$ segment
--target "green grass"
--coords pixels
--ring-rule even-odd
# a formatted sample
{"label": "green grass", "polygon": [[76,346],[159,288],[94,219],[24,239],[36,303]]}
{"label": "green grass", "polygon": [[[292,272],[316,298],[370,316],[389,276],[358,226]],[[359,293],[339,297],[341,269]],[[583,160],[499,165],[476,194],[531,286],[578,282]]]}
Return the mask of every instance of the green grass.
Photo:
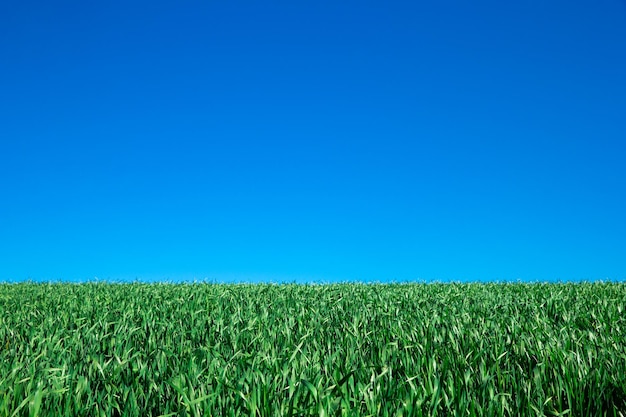
{"label": "green grass", "polygon": [[0,416],[72,415],[91,416],[205,415],[286,416],[296,415],[447,416],[557,416],[626,416],[626,283],[560,284],[476,284],[336,285],[96,284],[0,284]]}

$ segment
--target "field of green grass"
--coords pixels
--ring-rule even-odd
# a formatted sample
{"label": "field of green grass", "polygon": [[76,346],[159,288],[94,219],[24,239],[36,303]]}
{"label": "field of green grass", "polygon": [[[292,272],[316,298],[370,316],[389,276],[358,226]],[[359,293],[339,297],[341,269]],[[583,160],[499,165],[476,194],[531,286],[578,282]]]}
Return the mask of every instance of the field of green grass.
{"label": "field of green grass", "polygon": [[230,416],[350,416],[354,415],[385,416],[626,416],[626,283],[543,284],[235,285],[201,284],[46,284],[0,284],[0,416]]}

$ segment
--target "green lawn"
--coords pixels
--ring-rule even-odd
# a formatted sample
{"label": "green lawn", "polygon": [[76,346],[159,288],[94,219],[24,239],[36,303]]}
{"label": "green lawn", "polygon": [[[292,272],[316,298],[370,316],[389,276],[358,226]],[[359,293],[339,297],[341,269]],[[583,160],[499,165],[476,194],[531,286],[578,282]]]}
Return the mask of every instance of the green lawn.
{"label": "green lawn", "polygon": [[0,284],[0,416],[104,416],[213,415],[278,416],[303,415],[474,416],[507,415],[626,416],[626,283],[544,284],[236,285],[198,284]]}

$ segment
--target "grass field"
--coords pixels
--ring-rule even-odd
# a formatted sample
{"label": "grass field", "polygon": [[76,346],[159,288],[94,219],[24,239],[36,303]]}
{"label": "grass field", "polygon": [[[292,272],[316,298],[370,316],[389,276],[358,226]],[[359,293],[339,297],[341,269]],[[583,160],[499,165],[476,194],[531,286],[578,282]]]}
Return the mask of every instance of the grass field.
{"label": "grass field", "polygon": [[543,284],[237,285],[199,284],[0,284],[0,416],[114,416],[203,415],[288,416],[292,415],[483,416],[565,415],[570,416],[626,416],[626,283]]}

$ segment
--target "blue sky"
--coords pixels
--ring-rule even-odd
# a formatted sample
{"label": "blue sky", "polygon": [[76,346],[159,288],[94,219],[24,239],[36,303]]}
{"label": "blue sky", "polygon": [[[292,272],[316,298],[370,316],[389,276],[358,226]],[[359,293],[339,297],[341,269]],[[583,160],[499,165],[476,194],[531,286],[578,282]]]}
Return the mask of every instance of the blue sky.
{"label": "blue sky", "polygon": [[491,0],[434,2],[400,1],[38,2],[8,0],[0,4],[0,281],[105,279],[253,281],[562,280],[626,279],[626,2],[616,0],[507,2]]}

